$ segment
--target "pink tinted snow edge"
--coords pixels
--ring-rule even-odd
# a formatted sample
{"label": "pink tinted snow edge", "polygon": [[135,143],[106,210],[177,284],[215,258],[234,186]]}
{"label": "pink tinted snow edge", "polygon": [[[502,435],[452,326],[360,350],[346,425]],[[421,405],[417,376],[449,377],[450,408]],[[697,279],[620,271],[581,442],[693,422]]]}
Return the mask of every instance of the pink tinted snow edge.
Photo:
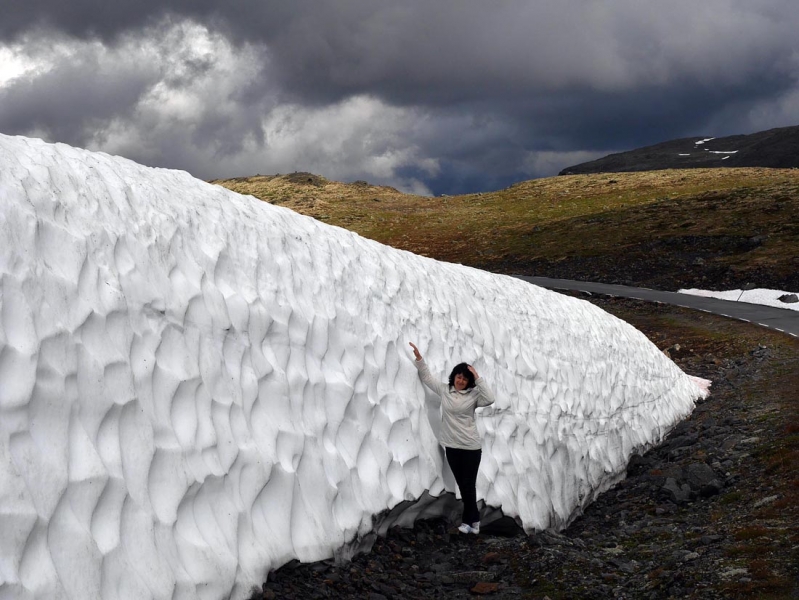
{"label": "pink tinted snow edge", "polygon": [[710,393],[710,388],[712,384],[711,380],[701,378],[689,375],[690,378],[697,386],[700,389],[702,398],[706,398]]}

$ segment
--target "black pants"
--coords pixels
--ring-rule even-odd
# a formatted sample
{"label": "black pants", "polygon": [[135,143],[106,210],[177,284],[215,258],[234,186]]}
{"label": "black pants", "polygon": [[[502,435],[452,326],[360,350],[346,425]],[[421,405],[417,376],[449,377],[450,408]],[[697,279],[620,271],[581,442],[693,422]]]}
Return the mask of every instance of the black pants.
{"label": "black pants", "polygon": [[481,458],[481,450],[468,450],[446,447],[445,451],[448,463],[452,471],[461,494],[464,505],[462,519],[464,523],[471,524],[479,521],[480,517],[476,500],[476,480]]}

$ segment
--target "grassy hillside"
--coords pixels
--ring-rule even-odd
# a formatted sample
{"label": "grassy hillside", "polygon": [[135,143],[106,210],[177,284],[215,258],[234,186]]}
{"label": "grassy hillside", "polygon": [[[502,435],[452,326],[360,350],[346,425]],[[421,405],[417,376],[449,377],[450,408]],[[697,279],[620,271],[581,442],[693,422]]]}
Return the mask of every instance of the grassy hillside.
{"label": "grassy hillside", "polygon": [[240,178],[212,182],[351,230],[377,241],[438,259],[466,264],[498,272],[531,274],[653,286],[668,290],[686,286],[729,288],[751,284],[799,291],[799,169],[740,168],[736,169],[703,169],[565,176],[523,182],[497,192],[433,198],[403,194],[394,189],[360,182],[344,184],[306,173]]}

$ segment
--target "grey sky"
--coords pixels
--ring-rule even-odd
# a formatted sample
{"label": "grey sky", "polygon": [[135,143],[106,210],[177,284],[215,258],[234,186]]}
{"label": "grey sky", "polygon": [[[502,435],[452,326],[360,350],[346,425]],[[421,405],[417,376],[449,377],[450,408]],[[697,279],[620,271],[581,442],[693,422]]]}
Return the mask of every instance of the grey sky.
{"label": "grey sky", "polygon": [[673,0],[669,3],[634,0],[423,0],[261,1],[177,0],[97,3],[93,0],[10,0],[0,21],[0,132],[36,136],[126,156],[146,164],[186,169],[201,178],[306,170],[339,180],[365,179],[425,193],[453,193],[493,189],[523,179],[555,174],[563,167],[612,152],[683,136],[744,133],[799,123],[799,13],[791,0]]}

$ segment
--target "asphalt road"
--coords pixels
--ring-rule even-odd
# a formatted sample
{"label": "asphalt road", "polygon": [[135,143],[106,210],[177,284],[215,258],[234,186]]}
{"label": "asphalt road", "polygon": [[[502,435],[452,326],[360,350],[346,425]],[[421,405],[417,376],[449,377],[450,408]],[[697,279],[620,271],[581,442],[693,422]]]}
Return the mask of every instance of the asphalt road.
{"label": "asphalt road", "polygon": [[547,278],[516,275],[515,277],[547,289],[578,291],[669,304],[702,311],[757,324],[799,338],[799,311],[743,302],[738,302],[678,293],[616,285]]}

